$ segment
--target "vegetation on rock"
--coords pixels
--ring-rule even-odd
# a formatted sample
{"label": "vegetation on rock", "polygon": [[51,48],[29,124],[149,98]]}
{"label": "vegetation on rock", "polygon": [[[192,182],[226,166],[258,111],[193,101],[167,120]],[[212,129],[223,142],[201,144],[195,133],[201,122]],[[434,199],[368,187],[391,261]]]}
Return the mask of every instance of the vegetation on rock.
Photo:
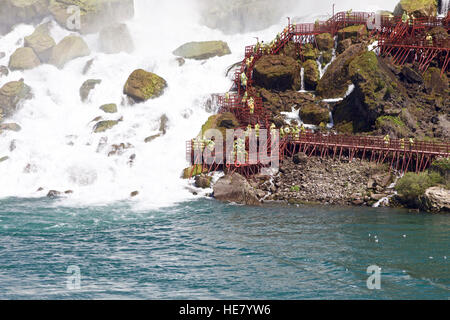
{"label": "vegetation on rock", "polygon": [[139,69],[132,72],[127,81],[124,87],[124,93],[133,99],[134,101],[139,102],[159,97],[163,94],[164,90],[167,86],[167,82],[162,78],[154,73],[148,72],[142,69]]}

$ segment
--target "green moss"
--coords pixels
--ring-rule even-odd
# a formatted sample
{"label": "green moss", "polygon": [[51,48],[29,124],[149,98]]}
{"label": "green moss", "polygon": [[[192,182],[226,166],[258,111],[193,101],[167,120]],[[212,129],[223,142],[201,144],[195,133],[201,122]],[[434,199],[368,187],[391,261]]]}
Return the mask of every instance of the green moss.
{"label": "green moss", "polygon": [[317,59],[319,55],[319,51],[315,48],[314,48],[312,44],[306,44],[303,49],[303,51],[302,53],[305,60],[317,60]]}
{"label": "green moss", "polygon": [[202,166],[203,165],[199,164],[184,169],[183,171],[182,178],[185,179],[189,179],[190,176],[192,171],[192,177],[202,174],[204,172],[207,172],[207,170],[203,170],[203,172],[202,171]]}
{"label": "green moss", "polygon": [[141,69],[137,69],[129,77],[125,85],[124,89],[124,93],[139,101],[145,101],[152,98],[155,98],[161,95],[167,86],[167,82],[162,78],[155,74]]}
{"label": "green moss", "polygon": [[291,188],[291,192],[299,192],[300,190],[300,188],[297,184],[296,186],[292,186]]}
{"label": "green moss", "polygon": [[398,117],[390,116],[382,116],[376,119],[377,129],[379,125],[380,126],[381,126],[387,121],[391,122],[398,126],[403,127],[405,126],[404,122]]}
{"label": "green moss", "polygon": [[235,116],[231,113],[227,113],[214,115],[209,117],[208,119],[202,127],[201,130],[201,136],[203,136],[206,132],[207,131],[211,129],[217,129],[222,132],[223,138],[224,140],[226,136],[226,130],[229,129],[234,129],[239,127],[239,123]]}

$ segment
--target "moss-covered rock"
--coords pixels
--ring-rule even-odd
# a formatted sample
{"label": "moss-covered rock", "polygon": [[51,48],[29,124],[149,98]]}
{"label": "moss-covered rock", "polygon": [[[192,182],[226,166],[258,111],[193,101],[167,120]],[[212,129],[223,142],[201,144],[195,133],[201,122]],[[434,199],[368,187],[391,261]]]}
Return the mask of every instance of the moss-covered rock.
{"label": "moss-covered rock", "polygon": [[300,66],[295,59],[287,56],[276,56],[268,55],[262,57],[255,65],[253,75],[253,79],[256,85],[271,90],[282,91],[291,90],[300,90],[301,86],[300,70]]}
{"label": "moss-covered rock", "polygon": [[[182,178],[185,179],[189,179],[191,176],[194,177],[203,173],[207,173],[208,172],[207,168],[204,168],[202,172],[202,165],[195,165],[184,169],[182,174]],[[192,176],[191,174],[192,172]]]}
{"label": "moss-covered rock", "polygon": [[164,90],[167,86],[167,82],[162,78],[154,73],[148,72],[142,69],[139,69],[132,72],[125,84],[123,92],[135,101],[140,102],[159,97],[163,94]]}
{"label": "moss-covered rock", "polygon": [[222,41],[206,41],[202,42],[190,42],[183,45],[176,49],[173,53],[174,55],[182,57],[188,59],[203,60],[218,56],[219,57],[230,54],[231,52],[229,48],[227,43]]}
{"label": "moss-covered rock", "polygon": [[399,117],[391,116],[381,116],[376,119],[375,127],[383,134],[388,134],[392,137],[399,138],[406,138],[409,133],[405,124]]}
{"label": "moss-covered rock", "polygon": [[346,129],[350,129],[349,122],[354,132],[369,131],[376,129],[396,135],[404,135],[408,132],[403,130],[404,126],[401,120],[396,118],[401,112],[401,108],[405,100],[400,90],[393,89],[394,85],[398,89],[398,82],[393,74],[389,74],[388,68],[382,66],[380,61],[373,51],[367,51],[355,57],[349,64],[348,69],[348,75],[355,87],[352,93],[341,102],[337,104],[333,112],[334,120],[338,128],[340,124]]}
{"label": "moss-covered rock", "polygon": [[40,61],[38,57],[32,49],[27,47],[18,48],[11,56],[9,63],[9,69],[13,71],[16,70],[21,70],[32,69],[40,65]]}
{"label": "moss-covered rock", "polygon": [[337,47],[337,51],[339,55],[349,48],[352,44],[352,40],[350,39],[344,39],[340,41],[339,40]]}
{"label": "moss-covered rock", "polygon": [[101,121],[95,124],[94,128],[94,132],[97,133],[104,132],[116,126],[119,122],[119,120],[104,120],[106,121]]}
{"label": "moss-covered rock", "polygon": [[54,40],[50,35],[49,28],[49,23],[46,23],[39,25],[31,35],[24,38],[24,46],[32,48],[37,55],[41,61],[45,63],[49,61],[53,48],[56,44]]}
{"label": "moss-covered rock", "polygon": [[305,88],[308,90],[315,90],[320,79],[320,75],[318,66],[316,61],[312,60],[308,60],[303,64],[304,72],[304,76]]}
{"label": "moss-covered rock", "polygon": [[366,25],[356,25],[352,26],[349,26],[338,31],[338,41],[341,41],[345,39],[352,39],[353,42],[363,39],[367,34],[367,29]]}
{"label": "moss-covered rock", "polygon": [[326,124],[330,122],[330,111],[326,108],[313,103],[312,103],[301,106],[299,114],[302,121],[307,124],[319,125],[322,123]]}
{"label": "moss-covered rock", "polygon": [[16,123],[2,123],[4,124],[0,124],[0,131],[4,130],[8,131],[12,131],[17,132],[21,131],[21,126]]}
{"label": "moss-covered rock", "polygon": [[320,80],[317,87],[317,94],[324,98],[339,98],[344,96],[348,89],[349,84],[351,84],[351,79],[348,71],[348,67],[351,61],[357,56],[366,50],[366,47],[360,44],[356,44],[347,49],[345,52],[338,56],[328,68],[323,76]]}
{"label": "moss-covered rock", "polygon": [[196,187],[204,189],[209,188],[211,187],[212,179],[212,177],[205,174],[200,174],[202,175],[197,175],[195,178],[195,185]]}
{"label": "moss-covered rock", "polygon": [[121,52],[125,52],[130,53],[134,50],[134,46],[132,38],[127,26],[127,25],[123,23],[111,25],[102,29],[99,35],[100,48],[102,52],[112,54]]}
{"label": "moss-covered rock", "polygon": [[402,15],[404,11],[408,12],[409,14],[413,14],[416,18],[421,17],[432,16],[436,16],[437,10],[438,5],[437,0],[401,0],[394,10],[394,15]]}
{"label": "moss-covered rock", "polygon": [[100,109],[106,113],[117,113],[118,109],[117,110],[117,105],[115,104],[105,104],[100,107]]}
{"label": "moss-covered rock", "polygon": [[303,49],[302,53],[305,60],[317,60],[320,54],[319,50],[312,45],[313,44],[307,43],[303,48]]}
{"label": "moss-covered rock", "polygon": [[328,51],[323,52],[322,57],[322,63],[324,66],[331,62],[333,57],[333,52],[332,50],[328,50]]}
{"label": "moss-covered rock", "polygon": [[334,40],[331,34],[327,33],[322,33],[324,34],[317,35],[316,38],[317,45],[319,50],[322,51],[326,51],[330,50],[334,48]]}
{"label": "moss-covered rock", "polygon": [[5,66],[0,66],[0,78],[4,76],[8,76],[9,72],[8,68]]}
{"label": "moss-covered rock", "polygon": [[73,11],[68,10],[69,7],[74,5],[80,8],[80,31],[83,33],[94,33],[100,31],[102,27],[116,22],[120,22],[132,18],[134,15],[134,0],[50,0],[49,10],[57,22],[64,28],[75,27],[68,25],[67,21],[73,15]]}
{"label": "moss-covered rock", "polygon": [[431,67],[425,72],[424,77],[424,82],[427,93],[432,94],[437,94],[441,95],[446,94],[448,98],[449,83],[448,79],[445,73],[441,76],[441,70],[435,67]]}
{"label": "moss-covered rock", "polygon": [[63,68],[66,63],[74,59],[81,57],[88,56],[90,53],[89,47],[81,37],[74,35],[70,35],[61,40],[55,47],[53,47],[49,63],[54,65],[59,68]]}
{"label": "moss-covered rock", "polygon": [[32,98],[31,88],[24,83],[23,78],[22,80],[9,82],[4,85],[0,90],[0,122],[5,118],[11,116],[17,109],[22,101]]}
{"label": "moss-covered rock", "polygon": [[240,126],[239,122],[233,113],[228,112],[226,113],[210,116],[201,129],[200,136],[203,136],[206,132],[206,131],[211,129],[215,129],[219,130],[222,134],[224,140],[226,137],[226,129],[235,129]]}

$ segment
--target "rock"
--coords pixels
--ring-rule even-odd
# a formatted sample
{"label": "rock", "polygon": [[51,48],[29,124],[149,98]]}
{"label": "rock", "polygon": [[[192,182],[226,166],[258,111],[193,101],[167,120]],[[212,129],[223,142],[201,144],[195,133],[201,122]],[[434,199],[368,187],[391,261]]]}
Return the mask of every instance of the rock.
{"label": "rock", "polygon": [[339,41],[337,47],[337,51],[340,55],[342,53],[349,48],[352,44],[352,40],[350,39],[346,39]]}
{"label": "rock", "polygon": [[108,157],[119,155],[119,156],[123,154],[125,151],[135,147],[132,144],[128,143],[121,143],[119,144],[114,144],[111,146],[111,150],[108,154]]}
{"label": "rock", "polygon": [[311,60],[316,61],[318,58],[320,53],[319,52],[312,44],[308,43],[304,45],[302,53],[304,59],[307,60]]}
{"label": "rock", "polygon": [[260,204],[260,203],[257,197],[255,189],[251,187],[247,180],[244,177],[237,173],[232,174],[224,176],[217,181],[213,187],[214,193],[214,198],[220,201],[227,202],[231,202],[240,204],[251,205],[255,206]]}
{"label": "rock", "polygon": [[202,136],[210,129],[217,129],[222,133],[223,139],[226,139],[226,129],[234,129],[238,128],[240,124],[234,114],[229,112],[215,115],[209,117],[205,124],[202,126],[201,131],[199,135]]}
{"label": "rock", "polygon": [[5,66],[0,66],[0,78],[4,76],[8,76],[9,72],[8,68]]}
{"label": "rock", "polygon": [[290,90],[298,91],[301,87],[300,66],[293,58],[285,56],[279,56],[265,55],[255,65],[253,75],[253,79],[256,86],[259,86],[269,90],[283,91]]}
{"label": "rock", "polygon": [[396,137],[408,135],[408,130],[402,120],[397,117],[389,116],[385,115],[385,111],[390,110],[394,113],[396,109],[404,109],[404,103],[408,98],[403,95],[401,88],[401,84],[377,56],[371,51],[367,51],[355,57],[349,64],[347,74],[354,85],[354,89],[352,93],[334,107],[333,114],[334,121],[338,130],[345,133],[354,133],[371,131],[375,129],[379,130],[381,134],[391,134]]}
{"label": "rock", "polygon": [[92,90],[103,81],[99,79],[89,79],[84,82],[80,88],[79,92],[80,94],[81,101],[84,102],[87,100],[91,91]]}
{"label": "rock", "polygon": [[0,90],[0,123],[3,118],[11,116],[17,109],[20,103],[25,100],[32,99],[31,88],[24,83],[23,79],[17,81],[7,82]]}
{"label": "rock", "polygon": [[432,212],[450,212],[450,190],[446,189],[442,187],[430,187],[425,192],[424,201],[426,209]]}
{"label": "rock", "polygon": [[164,90],[167,86],[167,82],[156,74],[140,69],[134,71],[129,77],[124,87],[124,93],[135,101],[140,102],[159,97],[163,94]]}
{"label": "rock", "polygon": [[315,90],[320,79],[320,75],[318,66],[315,60],[306,60],[304,64],[303,65],[304,71],[304,75],[305,89],[310,90]]}
{"label": "rock", "polygon": [[91,68],[93,64],[95,59],[94,58],[89,60],[88,60],[83,68],[82,74],[85,75],[88,73]]}
{"label": "rock", "polygon": [[350,76],[348,71],[348,67],[351,61],[357,56],[366,50],[366,47],[360,44],[356,44],[347,49],[344,53],[340,54],[328,68],[323,76],[320,80],[316,88],[317,94],[324,98],[340,98],[344,96],[348,89],[349,84],[351,84]]}
{"label": "rock", "polygon": [[14,25],[22,22],[31,23],[36,22],[40,20],[45,17],[48,13],[48,8],[49,0],[0,0],[0,34],[9,32]]}
{"label": "rock", "polygon": [[54,65],[59,68],[63,68],[66,63],[74,59],[90,55],[90,51],[89,48],[85,42],[81,37],[75,35],[71,35],[62,39],[57,45],[53,47],[49,63]]}
{"label": "rock", "polygon": [[[445,94],[449,89],[449,82],[446,74],[444,73],[441,78],[441,70],[437,68],[433,67],[431,67],[425,72],[424,77],[424,82],[427,93],[432,94]],[[447,96],[448,98],[448,94],[447,92]]]}
{"label": "rock", "polygon": [[50,190],[47,195],[48,198],[56,198],[61,196],[63,194],[59,191],[54,190]]}
{"label": "rock", "polygon": [[6,55],[4,52],[0,52],[0,59],[3,59]]}
{"label": "rock", "polygon": [[342,29],[338,31],[337,36],[338,34],[338,41],[340,41],[344,39],[352,39],[353,42],[360,40],[366,36],[367,36],[367,29],[366,25],[353,25],[355,26],[350,26]]}
{"label": "rock", "polygon": [[104,120],[106,121],[101,121],[95,124],[94,128],[94,132],[97,133],[104,132],[112,128],[118,124],[119,122],[119,120],[113,121],[115,120]]}
{"label": "rock", "polygon": [[214,29],[218,29],[222,31],[226,34],[243,33],[265,29],[272,25],[278,23],[285,13],[285,9],[297,3],[293,0],[281,0],[276,2],[269,0],[201,0],[199,3],[201,22],[210,28]]}
{"label": "rock", "polygon": [[327,33],[323,33],[316,36],[316,40],[318,48],[321,51],[327,51],[334,48],[334,40],[331,34]]}
{"label": "rock", "polygon": [[388,195],[384,194],[373,194],[371,195],[371,199],[374,199],[372,200],[378,201],[386,197]]}
{"label": "rock", "polygon": [[100,109],[106,113],[116,113],[118,111],[117,106],[116,104],[105,104],[100,107]]}
{"label": "rock", "polygon": [[416,18],[423,17],[432,16],[436,16],[437,12],[437,0],[401,0],[394,10],[394,15],[398,16],[402,15],[404,11],[408,12],[409,14],[413,14]]}
{"label": "rock", "polygon": [[134,15],[134,0],[60,0],[52,0],[49,9],[55,20],[63,27],[75,31],[77,26],[72,23],[68,23],[69,19],[73,14],[68,8],[74,5],[80,7],[80,33],[95,33],[100,31],[102,27],[117,22],[124,21],[133,17]]}
{"label": "rock", "polygon": [[100,49],[101,51],[106,53],[111,54],[122,52],[130,53],[134,50],[134,46],[132,38],[130,33],[126,24],[122,23],[108,26],[102,29],[99,35]]}
{"label": "rock", "polygon": [[20,125],[19,125],[15,123],[2,123],[4,124],[0,124],[0,131],[3,130],[5,130],[19,132],[21,129]]}
{"label": "rock", "polygon": [[158,138],[162,136],[161,132],[160,134],[153,135],[146,138],[145,138],[144,142],[147,143],[149,143]]}
{"label": "rock", "polygon": [[32,48],[39,58],[41,62],[45,63],[49,61],[53,48],[56,44],[54,40],[50,35],[49,28],[49,23],[46,23],[39,25],[31,35],[24,38],[24,46]]}
{"label": "rock", "polygon": [[219,57],[226,55],[231,54],[230,50],[227,43],[222,41],[206,41],[202,42],[190,42],[183,45],[176,49],[173,53],[174,55],[182,57],[188,59],[203,60],[218,56]]}
{"label": "rock", "polygon": [[184,65],[185,63],[185,59],[181,57],[177,57],[176,60],[178,64],[180,67]]}
{"label": "rock", "polygon": [[195,186],[199,188],[206,189],[211,187],[211,185],[212,177],[208,176],[204,174],[200,174],[202,175],[197,175],[195,178]]}
{"label": "rock", "polygon": [[189,179],[192,173],[192,177],[194,177],[198,175],[203,173],[207,173],[207,169],[205,168],[202,173],[202,165],[201,164],[197,165],[194,165],[184,169],[181,177],[184,179]]}
{"label": "rock", "polygon": [[405,80],[410,83],[422,83],[423,81],[423,79],[421,75],[417,72],[411,68],[407,66],[403,66],[401,73]]}
{"label": "rock", "polygon": [[133,191],[135,192],[131,192],[130,197],[135,197],[139,195],[139,192],[137,191]]}
{"label": "rock", "polygon": [[2,156],[4,157],[0,157],[0,163],[1,163],[9,159],[9,157],[7,156]]}
{"label": "rock", "polygon": [[297,165],[303,165],[307,164],[308,160],[308,158],[306,154],[302,152],[298,153],[293,156],[293,163]]}
{"label": "rock", "polygon": [[32,49],[27,47],[19,48],[11,55],[9,62],[9,69],[12,71],[17,70],[21,70],[32,69],[40,65],[40,61],[38,57]]}
{"label": "rock", "polygon": [[165,135],[167,131],[167,125],[169,121],[168,117],[164,114],[160,117],[160,124],[159,129],[163,135]]}
{"label": "rock", "polygon": [[72,191],[74,190],[67,190],[63,193],[67,195],[75,193]]}
{"label": "rock", "polygon": [[326,108],[325,108],[313,103],[312,103],[301,106],[299,114],[302,121],[307,124],[319,125],[322,123],[326,124],[330,122],[330,111]]}

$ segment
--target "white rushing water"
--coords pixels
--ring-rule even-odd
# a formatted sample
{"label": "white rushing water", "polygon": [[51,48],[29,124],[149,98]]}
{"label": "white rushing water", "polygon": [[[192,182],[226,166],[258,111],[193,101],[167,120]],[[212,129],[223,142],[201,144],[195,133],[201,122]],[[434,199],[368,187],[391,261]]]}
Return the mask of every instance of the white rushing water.
{"label": "white rushing water", "polygon": [[[244,46],[253,43],[256,35],[265,40],[271,40],[285,24],[285,18],[279,24],[261,32],[228,36],[198,24],[198,18],[193,1],[169,1],[135,0],[135,17],[127,23],[133,38],[135,49],[131,54],[124,53],[108,55],[99,52],[98,35],[83,36],[91,50],[91,55],[71,61],[61,71],[50,65],[42,65],[32,70],[11,72],[8,76],[0,79],[0,85],[23,78],[32,89],[34,98],[26,101],[18,112],[5,122],[17,122],[23,129],[19,132],[3,132],[0,136],[0,157],[9,156],[8,160],[0,163],[0,197],[42,197],[50,190],[73,190],[73,194],[62,200],[64,204],[77,205],[102,204],[129,199],[131,191],[139,191],[139,196],[133,199],[137,208],[149,208],[167,206],[193,197],[187,188],[188,183],[180,178],[181,172],[188,164],[185,159],[185,142],[196,135],[210,114],[204,109],[204,103],[209,94],[228,91],[232,82],[225,77],[225,69],[243,58]],[[169,85],[162,97],[132,106],[120,104],[124,98],[122,91],[125,82],[131,72],[139,68],[153,72],[166,79]],[[179,67],[171,51],[187,41],[223,40],[228,42],[233,54],[204,61],[187,60],[185,66]],[[34,25],[18,25],[13,31],[1,38],[0,51],[6,52],[6,57],[0,60],[0,65],[7,65],[9,57],[17,48],[23,46],[23,38],[33,33]],[[104,120],[116,120],[123,116],[123,122],[105,133],[93,133],[93,119],[101,115]],[[87,102],[82,103],[79,94],[80,85],[87,79],[101,79],[102,83],[93,90]],[[159,133],[159,118],[165,114],[169,120],[167,134],[146,144],[144,138]],[[112,144],[129,143],[134,146],[119,156],[108,156]],[[53,22],[51,33],[57,42],[70,33]],[[120,111],[116,114],[108,115],[99,110],[99,106],[109,103],[116,103]],[[89,59],[95,60],[87,75],[82,75],[83,68]],[[331,1],[323,1],[325,15],[331,6]],[[129,156],[136,155],[133,165],[129,165]],[[99,149],[99,144],[107,138],[107,145]],[[390,5],[395,1],[384,1]],[[42,187],[43,192],[35,192]]]}
{"label": "white rushing water", "polygon": [[448,11],[450,8],[450,0],[441,0],[441,6],[439,14],[440,16],[445,17],[447,15]]}

